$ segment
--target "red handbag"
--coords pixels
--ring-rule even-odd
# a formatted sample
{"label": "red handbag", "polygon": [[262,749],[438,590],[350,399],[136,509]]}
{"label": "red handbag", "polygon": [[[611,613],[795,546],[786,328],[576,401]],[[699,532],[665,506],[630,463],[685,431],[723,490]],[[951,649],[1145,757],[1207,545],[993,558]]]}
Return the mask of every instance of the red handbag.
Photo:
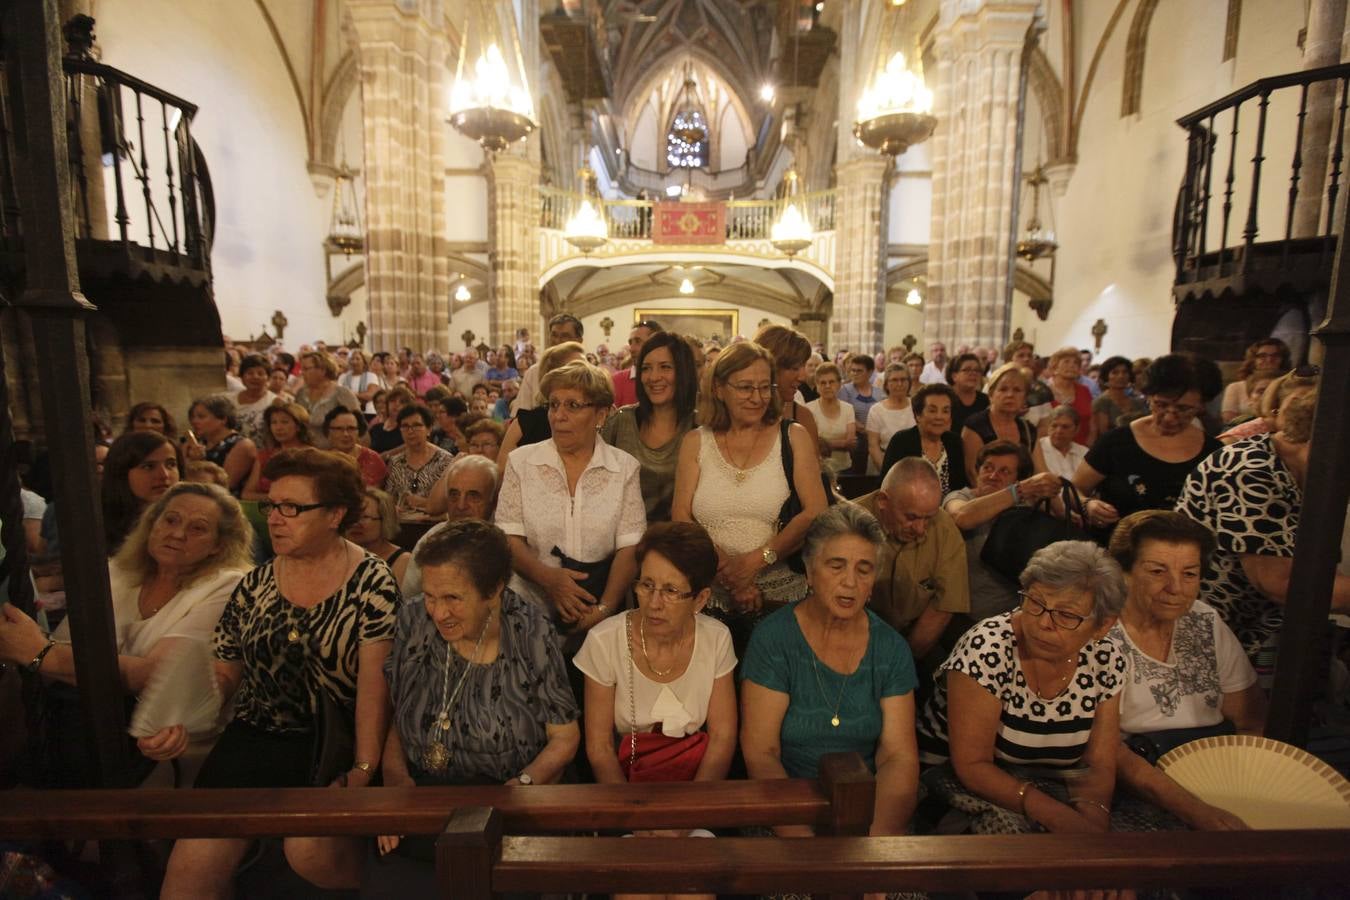
{"label": "red handbag", "polygon": [[704,730],[679,738],[674,738],[658,732],[631,733],[622,739],[618,752],[620,766],[628,782],[676,782],[693,780],[702,761],[709,742],[709,736]]}

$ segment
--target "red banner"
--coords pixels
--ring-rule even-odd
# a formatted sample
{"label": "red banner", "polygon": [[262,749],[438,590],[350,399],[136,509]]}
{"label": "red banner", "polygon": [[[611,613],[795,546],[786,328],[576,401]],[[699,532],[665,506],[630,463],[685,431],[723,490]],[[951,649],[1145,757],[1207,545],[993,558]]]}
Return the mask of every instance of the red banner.
{"label": "red banner", "polygon": [[652,240],[654,244],[722,244],[725,240],[725,204],[718,202],[659,202],[654,204],[654,214],[652,226]]}

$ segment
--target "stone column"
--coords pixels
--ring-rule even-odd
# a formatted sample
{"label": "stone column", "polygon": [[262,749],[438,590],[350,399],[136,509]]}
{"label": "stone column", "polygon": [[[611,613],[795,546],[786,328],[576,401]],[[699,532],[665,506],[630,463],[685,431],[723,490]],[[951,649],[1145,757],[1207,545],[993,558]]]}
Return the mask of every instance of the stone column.
{"label": "stone column", "polygon": [[928,291],[925,300],[925,345],[934,340],[956,345],[1002,346],[1007,337],[1006,299],[1011,258],[1010,238],[1012,208],[1018,187],[1014,182],[1020,64],[1026,36],[1038,8],[1033,0],[942,0],[935,38],[937,69],[933,83],[938,126],[933,138],[932,215]]}
{"label": "stone column", "polygon": [[794,328],[806,337],[813,344],[826,344],[829,316],[822,312],[802,312],[793,322]]}
{"label": "stone column", "polygon": [[540,299],[537,285],[538,261],[538,217],[540,164],[524,155],[499,154],[490,160],[488,168],[489,306],[490,343],[497,345],[513,341],[516,329],[525,327],[538,334],[540,325]]}
{"label": "stone column", "polygon": [[[1336,116],[1338,80],[1320,82],[1310,87],[1301,148],[1301,165],[1299,191],[1295,204],[1292,236],[1309,237],[1322,233],[1321,220],[1327,185],[1328,162],[1333,122]],[[1303,70],[1338,64],[1341,58],[1342,44],[1346,23],[1346,0],[1313,0],[1310,8],[1304,51]]]}
{"label": "stone column", "polygon": [[437,0],[347,0],[348,24],[355,45],[362,82],[366,241],[365,263],[371,347],[388,351],[406,345],[416,348],[444,347],[447,336],[449,275],[445,249],[445,154],[447,50],[442,4]]}
{"label": "stone column", "polygon": [[885,268],[884,235],[887,173],[891,163],[889,158],[872,155],[858,157],[837,167],[835,288],[828,349],[833,353],[845,348],[852,351],[875,352],[881,345],[884,327],[885,303],[884,278]]}

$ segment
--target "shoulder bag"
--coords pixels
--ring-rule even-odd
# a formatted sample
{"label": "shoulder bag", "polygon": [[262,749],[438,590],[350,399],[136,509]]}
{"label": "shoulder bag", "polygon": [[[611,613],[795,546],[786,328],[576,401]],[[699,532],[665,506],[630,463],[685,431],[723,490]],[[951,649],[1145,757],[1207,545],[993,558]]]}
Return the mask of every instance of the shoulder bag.
{"label": "shoulder bag", "polygon": [[991,570],[1010,582],[1016,584],[1034,552],[1052,543],[1064,540],[1091,540],[1090,536],[1080,527],[1074,524],[1070,514],[1077,513],[1080,522],[1086,522],[1086,517],[1076,491],[1067,479],[1061,478],[1061,494],[1067,518],[1061,519],[1051,514],[1049,498],[1031,507],[1015,507],[1005,511],[996,518],[991,527],[980,556],[982,562]]}

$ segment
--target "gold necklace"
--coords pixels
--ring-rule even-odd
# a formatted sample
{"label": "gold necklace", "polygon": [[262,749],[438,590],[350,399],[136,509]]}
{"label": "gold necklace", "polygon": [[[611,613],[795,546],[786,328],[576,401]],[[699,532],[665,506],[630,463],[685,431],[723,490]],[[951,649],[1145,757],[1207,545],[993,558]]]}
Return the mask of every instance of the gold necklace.
{"label": "gold necklace", "polygon": [[[672,673],[678,665],[678,661],[665,671],[658,670],[651,662],[648,653],[647,646],[645,640],[645,616],[640,615],[639,620],[639,630],[640,644],[644,658],[644,661],[652,673],[659,677],[665,677]],[[680,641],[675,643],[678,658],[678,648]]]}
{"label": "gold necklace", "polygon": [[[842,722],[839,713],[842,702],[842,696],[852,672],[842,676],[841,684],[834,703],[833,713],[830,722],[833,727],[838,728]],[[829,700],[820,677],[816,653],[812,649],[811,654],[814,675],[823,700],[829,705]],[[826,637],[828,634],[829,627],[827,624]]]}
{"label": "gold necklace", "polygon": [[[1076,670],[1076,665],[1064,675],[1057,676],[1052,685],[1059,684],[1058,689],[1053,693],[1048,695],[1042,690],[1041,677],[1037,677],[1037,686],[1032,686],[1033,692],[1043,700],[1051,700],[1059,696],[1066,689]],[[1073,664],[1075,660],[1074,656],[1064,660],[1065,664]],[[1026,667],[1026,672],[1031,674],[1031,667]],[[1028,687],[1031,681],[1028,677]]]}
{"label": "gold necklace", "polygon": [[456,655],[450,643],[446,642],[446,658],[441,696],[443,701],[441,709],[435,720],[435,728],[439,733],[429,742],[422,759],[423,766],[428,772],[436,774],[444,773],[450,761],[450,755],[446,743],[447,735],[451,724],[450,713],[467,680],[468,675],[478,660],[487,631],[491,623],[491,612],[477,638],[472,658],[467,659],[465,668],[447,701],[446,694],[449,687],[449,677],[452,657]]}
{"label": "gold necklace", "polygon": [[760,436],[758,431],[753,435],[751,444],[745,457],[746,464],[739,463],[733,454],[730,439],[730,432],[723,434],[723,439],[730,462],[734,470],[734,477],[737,484],[743,483],[747,477],[748,467],[748,462],[753,456]]}

